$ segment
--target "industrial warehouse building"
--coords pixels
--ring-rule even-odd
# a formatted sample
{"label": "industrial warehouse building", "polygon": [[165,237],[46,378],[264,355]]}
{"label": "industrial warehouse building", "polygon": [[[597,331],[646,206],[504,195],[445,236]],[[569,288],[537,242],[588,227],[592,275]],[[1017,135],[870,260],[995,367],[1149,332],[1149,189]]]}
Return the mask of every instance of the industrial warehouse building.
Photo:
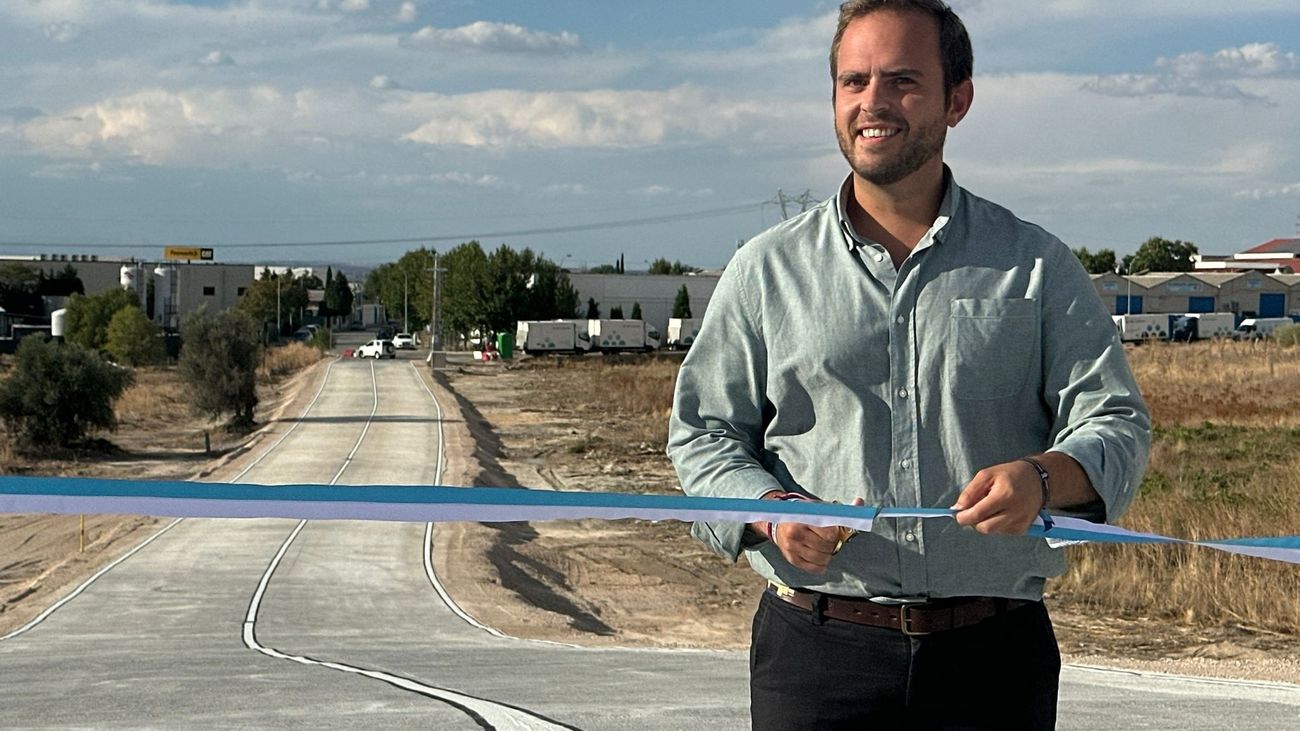
{"label": "industrial warehouse building", "polygon": [[1242,317],[1280,317],[1300,313],[1300,274],[1263,273],[1258,271],[1228,272],[1196,272],[1160,273],[1126,276],[1109,273],[1092,276],[1095,289],[1112,314],[1166,314],[1230,312]]}

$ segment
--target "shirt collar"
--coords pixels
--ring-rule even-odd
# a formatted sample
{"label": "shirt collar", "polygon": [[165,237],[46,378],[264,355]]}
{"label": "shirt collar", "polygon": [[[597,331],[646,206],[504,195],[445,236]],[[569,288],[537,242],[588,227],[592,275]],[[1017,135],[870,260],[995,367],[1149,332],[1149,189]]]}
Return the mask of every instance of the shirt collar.
{"label": "shirt collar", "polygon": [[[929,239],[937,243],[941,243],[943,230],[954,214],[961,191],[955,180],[949,167],[945,164],[943,168],[945,191],[938,214],[930,229],[922,241]],[[871,245],[868,240],[859,236],[853,229],[847,214],[847,201],[852,192],[852,173],[850,173],[841,185],[836,196],[836,207],[838,222],[847,247],[851,251],[858,246]]]}

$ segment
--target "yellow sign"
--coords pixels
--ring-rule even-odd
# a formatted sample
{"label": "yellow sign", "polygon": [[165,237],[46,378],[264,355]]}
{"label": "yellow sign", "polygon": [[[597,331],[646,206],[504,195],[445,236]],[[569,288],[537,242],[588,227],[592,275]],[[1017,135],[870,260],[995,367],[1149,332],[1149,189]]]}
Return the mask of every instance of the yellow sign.
{"label": "yellow sign", "polygon": [[213,260],[215,251],[211,248],[187,247],[165,247],[164,252],[164,258],[170,260]]}

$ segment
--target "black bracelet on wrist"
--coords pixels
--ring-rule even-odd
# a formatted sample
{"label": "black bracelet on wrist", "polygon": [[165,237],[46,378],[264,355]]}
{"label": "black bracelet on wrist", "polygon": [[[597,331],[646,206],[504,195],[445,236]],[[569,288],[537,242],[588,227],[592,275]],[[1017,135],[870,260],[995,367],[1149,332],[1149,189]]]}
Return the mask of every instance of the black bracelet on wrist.
{"label": "black bracelet on wrist", "polygon": [[1049,476],[1048,473],[1041,463],[1036,459],[1029,457],[1022,457],[1019,461],[1025,462],[1031,465],[1035,470],[1040,480],[1040,484],[1042,495],[1042,503],[1039,511],[1044,510],[1048,507],[1050,496]]}

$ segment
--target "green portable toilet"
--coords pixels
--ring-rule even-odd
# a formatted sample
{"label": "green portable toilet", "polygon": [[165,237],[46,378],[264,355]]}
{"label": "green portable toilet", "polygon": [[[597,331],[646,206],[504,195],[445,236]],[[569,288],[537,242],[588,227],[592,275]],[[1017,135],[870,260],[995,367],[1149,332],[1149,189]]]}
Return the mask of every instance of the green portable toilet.
{"label": "green portable toilet", "polygon": [[504,360],[512,359],[514,344],[514,333],[499,333],[497,336],[497,348],[500,358]]}

